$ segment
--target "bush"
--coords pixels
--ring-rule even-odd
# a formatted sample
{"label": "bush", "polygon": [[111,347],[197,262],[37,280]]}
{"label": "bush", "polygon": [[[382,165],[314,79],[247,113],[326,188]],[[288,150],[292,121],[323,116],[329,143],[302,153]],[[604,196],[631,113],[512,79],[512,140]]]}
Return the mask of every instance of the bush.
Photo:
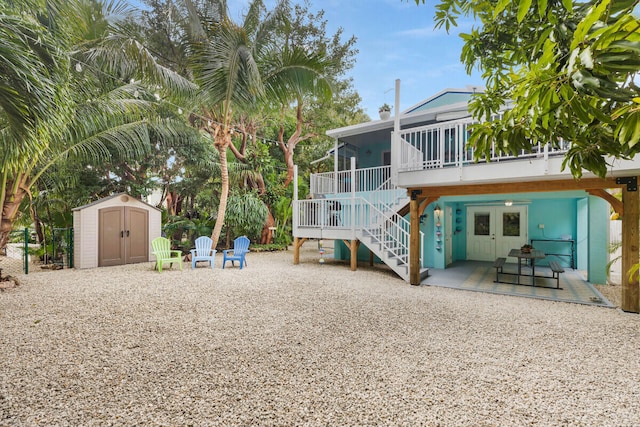
{"label": "bush", "polygon": [[281,244],[277,244],[273,243],[275,244],[254,244],[250,245],[250,251],[255,252],[267,252],[280,251],[287,250],[287,245]]}

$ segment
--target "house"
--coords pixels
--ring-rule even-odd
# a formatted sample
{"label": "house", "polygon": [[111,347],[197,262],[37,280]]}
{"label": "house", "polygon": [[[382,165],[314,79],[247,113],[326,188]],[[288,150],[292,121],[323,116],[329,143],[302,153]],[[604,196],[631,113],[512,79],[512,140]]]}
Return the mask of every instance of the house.
{"label": "house", "polygon": [[[298,201],[296,188],[294,206],[294,263],[299,262],[299,248],[306,239],[336,239],[335,257],[351,260],[351,268],[356,269],[358,259],[370,259],[373,255],[390,266],[399,276],[417,286],[428,276],[428,268],[445,268],[454,261],[469,260],[493,261],[508,254],[509,250],[531,242],[565,267],[583,269],[591,283],[605,283],[608,258],[608,223],[611,208],[622,214],[624,235],[630,237],[623,242],[623,272],[638,262],[638,209],[637,176],[640,172],[640,159],[624,160],[610,159],[611,169],[604,180],[586,171],[580,180],[575,180],[568,170],[563,170],[562,161],[569,144],[557,148],[540,142],[535,151],[512,156],[494,150],[491,158],[476,162],[472,148],[466,146],[469,125],[474,122],[468,111],[468,102],[477,88],[444,90],[399,114],[391,118],[331,130],[326,133],[336,141],[333,149],[334,171],[311,175],[310,199]],[[623,310],[637,312],[640,308],[637,279],[631,282],[623,280]],[[621,189],[622,201],[612,197],[609,189]],[[396,105],[399,105],[399,82],[396,82]]]}

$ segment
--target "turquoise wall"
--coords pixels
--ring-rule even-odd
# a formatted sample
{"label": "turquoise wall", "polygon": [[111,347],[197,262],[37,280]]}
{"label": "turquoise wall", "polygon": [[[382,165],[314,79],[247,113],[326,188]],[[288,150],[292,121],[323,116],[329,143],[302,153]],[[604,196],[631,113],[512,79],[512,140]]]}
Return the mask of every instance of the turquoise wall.
{"label": "turquoise wall", "polygon": [[[579,199],[555,199],[535,200],[530,204],[528,209],[529,223],[528,231],[529,239],[561,239],[568,236],[572,239],[576,240],[577,227],[576,217],[577,213],[577,203]],[[534,242],[534,247],[548,253],[570,255],[572,246],[568,243]],[[558,256],[550,255],[549,258],[560,262],[565,267],[570,267],[570,260],[569,256]],[[549,261],[545,259],[539,262],[542,265],[547,265]],[[545,228],[540,228],[541,224]]]}
{"label": "turquoise wall", "polygon": [[377,167],[382,165],[382,152],[390,150],[390,142],[388,141],[371,144],[359,149],[357,154],[358,160],[358,168],[364,168]]}
{"label": "turquoise wall", "polygon": [[[569,235],[575,242],[575,258],[577,269],[587,271],[588,279],[591,283],[606,283],[606,265],[608,261],[608,229],[609,205],[601,198],[589,196],[580,198],[553,198],[532,200],[528,206],[528,239],[560,239]],[[446,206],[452,207],[452,262],[466,259],[467,226],[466,221],[467,209],[464,202],[442,198],[426,207],[420,229],[425,235],[422,267],[445,269],[446,255],[444,237],[447,224]],[[536,247],[549,253],[570,255],[570,245],[562,243],[535,242]],[[350,255],[348,248],[343,242],[335,240],[334,245],[336,259],[348,260]],[[362,244],[358,251],[358,260],[368,262],[370,258],[370,251]],[[434,208],[436,204],[441,207],[440,227],[436,226]],[[570,257],[559,256],[554,258],[561,261],[564,266],[569,267]],[[381,262],[378,257],[374,257],[374,262]],[[441,242],[437,242],[439,230]],[[473,203],[481,203],[477,199]],[[510,199],[508,194],[504,199]],[[545,228],[539,228],[542,223]],[[545,265],[544,259],[540,264]]]}
{"label": "turquoise wall", "polygon": [[606,266],[609,258],[608,250],[609,228],[609,204],[604,200],[598,197],[590,196],[588,199],[588,210],[589,218],[588,239],[589,243],[588,254],[588,281],[594,284],[605,284],[607,279],[607,270]]}
{"label": "turquoise wall", "polygon": [[[563,235],[566,236],[576,237],[576,223],[575,221],[577,209],[576,203],[578,199],[546,199],[542,200],[533,200],[529,206],[528,211],[529,228],[528,229],[529,239],[560,239]],[[539,228],[540,223],[544,225],[544,228]]]}
{"label": "turquoise wall", "polygon": [[589,205],[587,197],[577,202],[577,226],[576,241],[577,247],[576,251],[577,257],[577,266],[578,270],[588,270],[588,249],[589,251],[588,238]]}

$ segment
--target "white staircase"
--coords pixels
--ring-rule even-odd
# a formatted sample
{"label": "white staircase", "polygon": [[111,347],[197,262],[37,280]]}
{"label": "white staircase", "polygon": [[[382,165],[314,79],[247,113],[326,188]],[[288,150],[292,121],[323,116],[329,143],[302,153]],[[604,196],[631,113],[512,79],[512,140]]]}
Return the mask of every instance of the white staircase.
{"label": "white staircase", "polygon": [[[296,237],[340,239],[348,240],[357,239],[405,281],[409,281],[409,273],[410,223],[405,218],[409,201],[406,191],[393,184],[390,166],[386,166],[356,170],[354,161],[352,158],[352,170],[312,174],[310,192],[314,198],[306,200],[296,200],[293,225]],[[421,269],[421,279],[428,275],[428,269]],[[424,239],[421,231],[420,236],[421,246]],[[422,247],[420,253],[420,260],[422,265]]]}
{"label": "white staircase", "polygon": [[[377,206],[368,202],[368,207],[371,221],[368,225],[360,230],[357,237],[361,242],[397,274],[406,281],[409,281],[409,259],[410,223],[398,212],[406,206],[409,200],[402,192],[403,197],[398,198],[391,204],[381,204]],[[420,274],[420,281],[428,276],[428,268],[422,268]]]}

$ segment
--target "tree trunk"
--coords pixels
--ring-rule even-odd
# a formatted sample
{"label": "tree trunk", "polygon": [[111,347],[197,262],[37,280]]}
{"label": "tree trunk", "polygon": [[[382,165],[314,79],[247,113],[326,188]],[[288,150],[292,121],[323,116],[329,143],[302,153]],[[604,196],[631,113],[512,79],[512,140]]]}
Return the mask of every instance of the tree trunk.
{"label": "tree trunk", "polygon": [[[11,231],[12,231],[13,225],[19,214],[19,207],[22,201],[27,194],[23,188],[19,187],[15,190],[13,190],[12,185],[7,185],[7,189],[10,193],[7,193],[2,206],[2,217],[0,223],[0,248],[3,248],[8,243]],[[16,191],[13,193],[10,191]]]}
{"label": "tree trunk", "polygon": [[281,125],[278,134],[278,145],[283,153],[287,169],[287,175],[283,184],[284,188],[287,188],[290,183],[292,182],[294,174],[294,151],[298,143],[316,135],[312,133],[302,135],[304,123],[302,113],[302,102],[298,101],[296,112],[296,127],[294,133],[289,138],[286,145],[284,141],[284,125]]}
{"label": "tree trunk", "polygon": [[269,206],[267,219],[263,227],[260,243],[263,244],[271,244],[273,239],[273,231],[269,228],[275,226],[275,220],[271,212],[270,206]]}
{"label": "tree trunk", "polygon": [[175,216],[181,214],[182,207],[183,197],[175,191],[167,191],[165,201],[166,199],[167,211],[168,216]]}
{"label": "tree trunk", "polygon": [[[216,222],[211,234],[212,244],[212,248],[216,249],[219,240],[224,222],[227,204],[229,189],[229,180],[227,158],[226,152],[228,144],[224,142],[221,144],[216,144],[216,147],[219,153],[221,174],[221,192]],[[226,142],[227,138],[227,131],[222,136]]]}

